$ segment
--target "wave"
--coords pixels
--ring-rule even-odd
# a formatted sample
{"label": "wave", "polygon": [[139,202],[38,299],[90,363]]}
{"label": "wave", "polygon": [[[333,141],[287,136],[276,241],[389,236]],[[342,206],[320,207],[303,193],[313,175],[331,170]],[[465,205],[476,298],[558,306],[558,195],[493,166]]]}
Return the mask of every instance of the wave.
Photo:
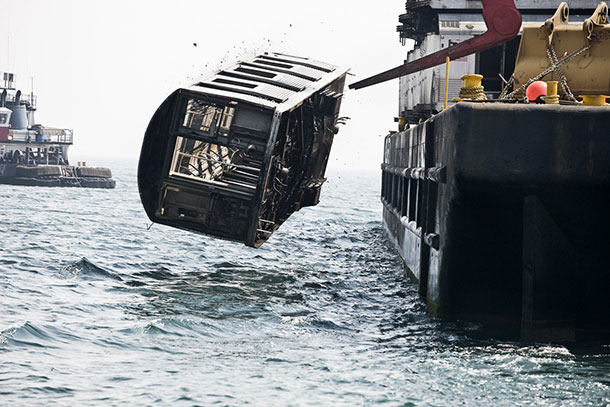
{"label": "wave", "polygon": [[43,348],[55,348],[56,346],[50,343],[55,341],[54,336],[42,327],[37,326],[29,322],[26,322],[21,325],[4,329],[5,330],[0,331],[0,346],[3,344],[7,344],[17,346],[21,346]]}
{"label": "wave", "polygon": [[173,273],[167,267],[161,266],[156,269],[152,270],[148,270],[134,273],[131,277],[137,277],[148,278],[160,281],[170,280],[179,277]]}
{"label": "wave", "polygon": [[119,281],[123,280],[119,275],[110,271],[104,269],[98,266],[84,257],[79,260],[79,261],[72,263],[62,269],[72,274],[77,277],[88,279],[103,279],[108,278],[113,279]]}

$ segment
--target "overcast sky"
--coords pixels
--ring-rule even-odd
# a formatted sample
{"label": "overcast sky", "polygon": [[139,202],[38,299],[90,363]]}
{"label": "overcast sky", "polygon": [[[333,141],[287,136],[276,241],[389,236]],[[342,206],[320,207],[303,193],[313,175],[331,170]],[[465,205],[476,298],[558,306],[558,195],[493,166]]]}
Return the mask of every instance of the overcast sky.
{"label": "overcast sky", "polygon": [[[74,128],[75,143],[70,152],[72,161],[88,158],[137,158],[146,126],[156,108],[176,88],[189,85],[212,71],[254,54],[266,51],[278,51],[311,58],[351,68],[350,83],[400,64],[408,51],[400,45],[396,31],[398,15],[404,12],[404,0],[362,3],[344,0],[271,1],[179,1],[171,1],[0,0],[0,71],[16,72],[19,89],[30,92],[30,78],[34,77],[34,93],[38,95],[37,122],[48,126]],[[360,167],[377,170],[381,162],[383,136],[396,126],[392,118],[398,114],[398,80],[357,91],[346,90],[340,115],[352,117],[335,138],[330,165],[334,167]]]}

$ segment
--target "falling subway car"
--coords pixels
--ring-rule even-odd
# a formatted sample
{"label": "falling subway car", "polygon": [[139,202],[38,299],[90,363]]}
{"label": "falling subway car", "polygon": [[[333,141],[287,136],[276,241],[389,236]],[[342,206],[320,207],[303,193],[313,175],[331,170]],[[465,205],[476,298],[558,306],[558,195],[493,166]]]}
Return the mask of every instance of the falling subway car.
{"label": "falling subway car", "polygon": [[230,240],[242,242],[249,246],[260,247],[295,210],[317,204],[333,138],[337,131],[338,114],[347,70],[314,60],[275,53],[265,53],[224,70],[190,87],[176,90],[162,103],[152,118],[145,134],[138,167],[138,185],[142,203],[149,218],[154,222]]}

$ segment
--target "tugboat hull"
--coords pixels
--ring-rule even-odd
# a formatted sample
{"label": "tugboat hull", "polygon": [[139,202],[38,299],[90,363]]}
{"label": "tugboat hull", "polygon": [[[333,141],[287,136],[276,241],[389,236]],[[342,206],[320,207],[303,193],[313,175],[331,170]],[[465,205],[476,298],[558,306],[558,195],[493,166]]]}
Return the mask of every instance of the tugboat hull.
{"label": "tugboat hull", "polygon": [[78,167],[59,165],[30,165],[8,164],[0,164],[0,184],[31,186],[64,187],[79,187],[92,188],[111,189],[115,187],[116,183],[112,176],[110,169],[99,167]]}

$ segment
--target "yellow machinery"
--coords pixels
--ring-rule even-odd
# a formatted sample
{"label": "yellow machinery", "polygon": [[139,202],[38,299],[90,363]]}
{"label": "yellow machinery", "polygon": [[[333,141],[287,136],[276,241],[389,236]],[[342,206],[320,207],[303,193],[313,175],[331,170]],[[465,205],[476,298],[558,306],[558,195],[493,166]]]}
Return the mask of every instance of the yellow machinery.
{"label": "yellow machinery", "polygon": [[562,99],[576,101],[576,95],[610,95],[610,25],[608,21],[608,6],[603,2],[599,3],[592,16],[581,23],[569,23],[569,6],[563,2],[552,17],[543,24],[528,24],[524,27],[513,78],[513,91],[504,97],[522,96],[527,86],[535,80],[559,81],[558,93]]}

